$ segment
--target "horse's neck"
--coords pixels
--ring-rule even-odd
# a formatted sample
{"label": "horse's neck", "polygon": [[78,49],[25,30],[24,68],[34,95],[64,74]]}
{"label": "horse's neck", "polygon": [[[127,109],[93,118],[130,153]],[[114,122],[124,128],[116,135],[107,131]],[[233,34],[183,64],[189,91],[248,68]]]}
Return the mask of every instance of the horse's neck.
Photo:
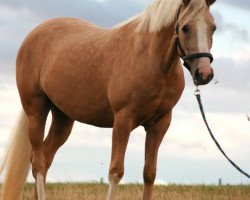
{"label": "horse's neck", "polygon": [[[175,43],[175,23],[173,23],[167,27],[162,28],[162,30],[158,32],[139,32],[139,33],[135,31],[136,27],[136,23],[131,23],[123,26],[118,29],[115,29],[113,33],[114,33],[113,38],[119,38],[119,40],[123,42],[121,55],[125,54],[125,52],[127,56],[128,51],[131,51],[132,55],[130,55],[131,57],[135,56],[137,61],[141,60],[143,64],[148,64],[148,68],[149,66],[156,68],[158,66],[160,70],[168,74],[172,68],[179,58],[178,55]],[[118,43],[113,43],[116,45]],[[146,66],[142,66],[143,68]]]}
{"label": "horse's neck", "polygon": [[167,71],[171,70],[172,67],[180,60],[178,52],[176,45],[176,39],[175,26],[171,28],[173,28],[173,29],[171,37],[171,42],[169,46],[168,45],[168,50],[165,55],[165,66]]}
{"label": "horse's neck", "polygon": [[135,41],[137,41],[138,51],[147,51],[150,56],[145,59],[151,59],[156,61],[155,64],[158,63],[158,65],[164,72],[168,73],[174,65],[179,59],[175,43],[175,25],[174,23],[169,26],[162,29],[161,31],[153,33],[139,33],[136,37]]}
{"label": "horse's neck", "polygon": [[161,60],[161,66],[160,66],[164,71],[168,73],[179,59],[175,41],[176,40],[175,35],[175,25],[173,24],[168,27],[163,28],[159,33],[155,33],[154,38],[155,45],[156,43],[154,54],[155,52],[155,56],[159,56],[159,58],[157,58]]}

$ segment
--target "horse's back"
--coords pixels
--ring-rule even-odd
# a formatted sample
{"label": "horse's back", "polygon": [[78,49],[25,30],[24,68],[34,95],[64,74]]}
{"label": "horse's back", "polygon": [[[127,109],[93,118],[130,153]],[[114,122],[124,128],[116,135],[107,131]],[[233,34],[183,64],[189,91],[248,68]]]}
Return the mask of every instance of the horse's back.
{"label": "horse's back", "polygon": [[96,31],[100,29],[91,24],[85,21],[77,19],[71,18],[59,18],[57,19],[52,19],[45,22],[36,27],[25,39],[19,50],[16,63],[17,83],[20,90],[25,89],[27,92],[27,86],[23,87],[25,80],[29,79],[30,81],[34,81],[34,85],[38,84],[41,76],[41,73],[54,62],[60,52],[69,42],[73,40],[77,40],[77,35],[85,35],[87,36],[89,31]]}

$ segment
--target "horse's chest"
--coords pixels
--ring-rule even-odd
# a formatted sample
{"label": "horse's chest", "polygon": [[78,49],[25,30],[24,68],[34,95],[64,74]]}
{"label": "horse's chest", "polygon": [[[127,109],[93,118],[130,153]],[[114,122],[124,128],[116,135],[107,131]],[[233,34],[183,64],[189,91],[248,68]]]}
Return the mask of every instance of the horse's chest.
{"label": "horse's chest", "polygon": [[180,84],[173,87],[174,86],[165,85],[161,87],[158,88],[158,93],[157,95],[149,92],[150,95],[146,98],[148,100],[144,100],[144,104],[142,104],[139,108],[138,113],[140,113],[140,124],[142,124],[157,116],[165,115],[163,114],[166,113],[171,112],[171,111],[175,105],[176,105],[180,98],[184,88],[184,84]]}

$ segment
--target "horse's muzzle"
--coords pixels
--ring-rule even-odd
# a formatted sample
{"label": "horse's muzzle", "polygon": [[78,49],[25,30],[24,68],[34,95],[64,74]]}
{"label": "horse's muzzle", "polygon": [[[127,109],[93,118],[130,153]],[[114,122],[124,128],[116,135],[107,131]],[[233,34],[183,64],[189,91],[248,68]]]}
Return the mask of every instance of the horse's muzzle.
{"label": "horse's muzzle", "polygon": [[205,74],[201,72],[200,73],[198,68],[195,72],[194,79],[194,83],[197,85],[205,85],[209,83],[213,78],[214,76],[213,69],[210,70],[212,71],[208,74]]}

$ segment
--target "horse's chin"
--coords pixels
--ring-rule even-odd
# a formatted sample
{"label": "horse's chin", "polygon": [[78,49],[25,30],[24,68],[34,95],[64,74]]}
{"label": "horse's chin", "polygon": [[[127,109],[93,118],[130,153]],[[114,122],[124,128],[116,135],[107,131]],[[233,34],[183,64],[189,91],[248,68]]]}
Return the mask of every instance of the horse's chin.
{"label": "horse's chin", "polygon": [[193,79],[194,84],[198,86],[201,85],[206,85],[210,83],[212,79],[210,80],[199,80]]}

